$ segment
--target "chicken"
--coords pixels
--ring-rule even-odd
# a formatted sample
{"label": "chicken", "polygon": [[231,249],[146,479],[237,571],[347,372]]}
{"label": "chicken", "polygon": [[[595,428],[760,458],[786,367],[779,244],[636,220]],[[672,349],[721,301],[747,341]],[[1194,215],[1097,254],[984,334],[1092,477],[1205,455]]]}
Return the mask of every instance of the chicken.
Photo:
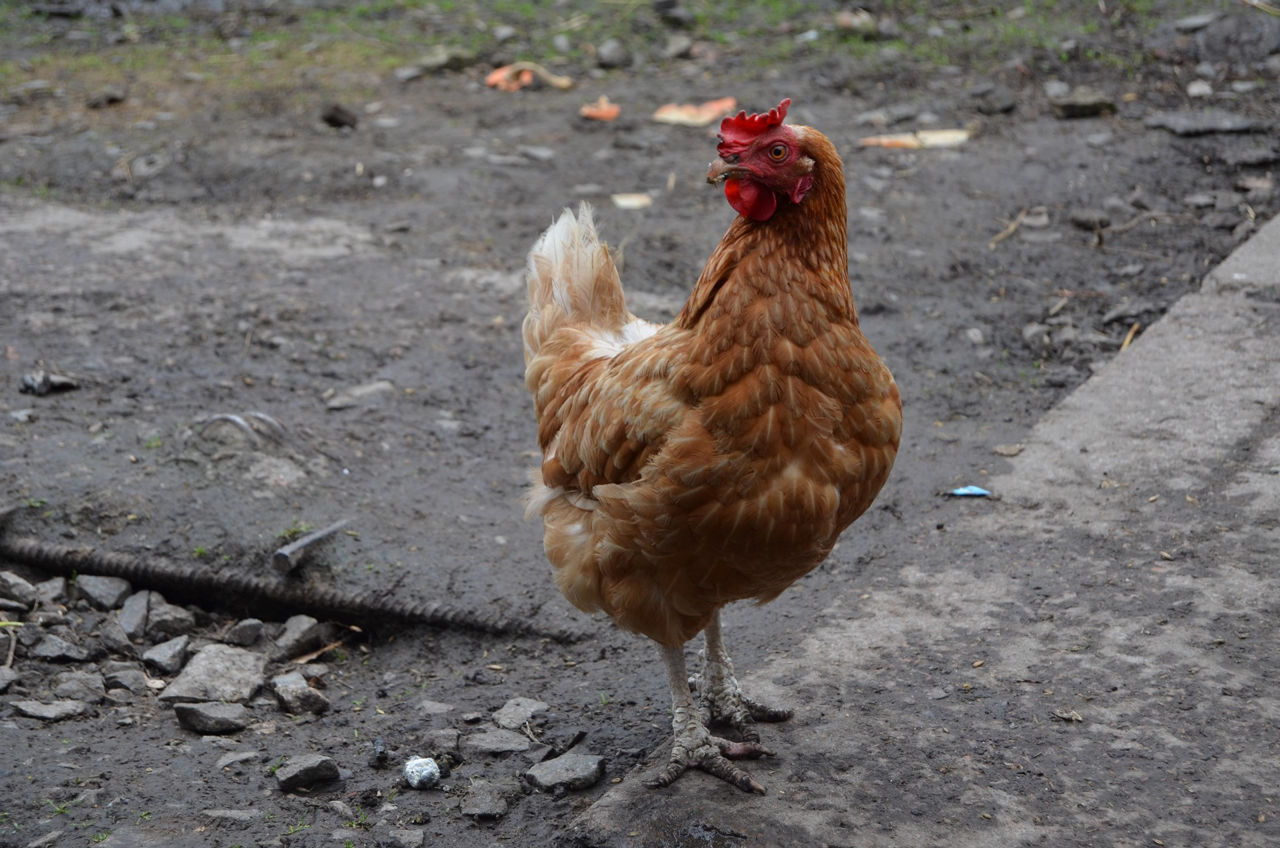
{"label": "chicken", "polygon": [[[666,787],[693,766],[751,792],[765,790],[731,759],[773,754],[761,744],[755,721],[789,719],[791,712],[759,704],[742,693],[723,642],[719,610],[737,599],[768,602],[825,559],[842,531],[869,507],[890,473],[901,433],[901,403],[895,380],[861,332],[848,278],[845,190],[842,163],[833,144],[814,128],[784,123],[789,99],[767,113],[726,117],[707,180],[722,187],[737,216],[706,264],[680,314],[665,327],[641,320],[627,311],[617,270],[585,204],[576,216],[568,210],[538,239],[529,256],[527,275],[530,306],[523,325],[527,387],[534,396],[543,461],[529,498],[529,514],[543,517],[545,550],[560,590],[579,610],[606,612],[620,627],[648,636],[660,646],[672,691],[674,739],[670,761],[649,784]],[[705,632],[705,666],[697,682],[687,679],[684,644]],[[721,721],[736,729],[739,741],[713,736],[707,727]]]}

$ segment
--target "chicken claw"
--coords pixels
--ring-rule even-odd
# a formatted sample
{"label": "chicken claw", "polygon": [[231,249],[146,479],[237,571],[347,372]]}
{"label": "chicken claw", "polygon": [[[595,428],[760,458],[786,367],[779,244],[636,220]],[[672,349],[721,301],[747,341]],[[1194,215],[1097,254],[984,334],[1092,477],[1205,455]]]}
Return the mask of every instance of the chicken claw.
{"label": "chicken claw", "polygon": [[744,791],[765,795],[765,788],[744,771],[732,763],[729,759],[754,758],[762,756],[773,756],[773,752],[755,741],[732,741],[713,736],[687,706],[677,708],[673,725],[678,722],[670,760],[664,769],[646,784],[652,788],[662,788],[671,784],[690,768],[696,768],[721,779]]}
{"label": "chicken claw", "polygon": [[[741,695],[729,669],[732,688],[712,686],[708,690],[723,691],[714,698],[708,698],[705,692],[695,705],[686,675],[683,650],[679,647],[663,647],[663,654],[673,698],[673,725],[674,738],[670,761],[658,775],[646,783],[653,789],[668,786],[690,768],[698,768],[745,791],[764,794],[764,787],[729,760],[774,756],[773,751],[763,746],[754,728],[752,708],[760,709],[762,715],[780,715],[780,711],[763,709]],[[712,735],[706,726],[714,717],[729,721],[742,735],[742,741],[729,740]],[[718,620],[715,636],[708,636],[709,646],[718,644]],[[720,681],[719,673],[711,672],[712,681]],[[718,656],[716,650],[710,648],[709,655]]]}
{"label": "chicken claw", "polygon": [[730,724],[746,742],[759,742],[759,735],[755,728],[755,722],[779,722],[791,719],[793,710],[761,703],[743,694],[735,676],[732,662],[724,646],[721,629],[719,612],[717,610],[705,630],[706,652],[702,676],[692,684],[700,690],[705,722],[709,724],[718,721]]}

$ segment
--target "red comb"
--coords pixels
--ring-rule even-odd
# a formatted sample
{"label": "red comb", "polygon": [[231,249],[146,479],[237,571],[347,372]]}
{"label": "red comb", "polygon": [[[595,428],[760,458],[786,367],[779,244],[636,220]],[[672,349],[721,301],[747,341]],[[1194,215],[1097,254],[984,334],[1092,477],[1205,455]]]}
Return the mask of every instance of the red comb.
{"label": "red comb", "polygon": [[758,113],[749,115],[743,110],[735,116],[726,117],[721,124],[719,136],[720,142],[717,149],[722,158],[742,153],[754,139],[770,128],[780,125],[784,120],[791,101],[787,98],[781,101],[778,106],[763,114]]}

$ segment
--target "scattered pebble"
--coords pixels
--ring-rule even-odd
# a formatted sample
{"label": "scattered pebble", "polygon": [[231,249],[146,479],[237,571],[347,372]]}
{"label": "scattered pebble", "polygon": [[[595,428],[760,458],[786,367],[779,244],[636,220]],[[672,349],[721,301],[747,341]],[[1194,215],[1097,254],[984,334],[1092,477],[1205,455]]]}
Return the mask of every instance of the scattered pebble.
{"label": "scattered pebble", "polygon": [[436,761],[429,757],[414,757],[407,761],[403,768],[403,775],[409,786],[415,789],[427,789],[436,785],[440,778],[440,769]]}
{"label": "scattered pebble", "polygon": [[274,659],[286,659],[301,655],[318,647],[323,643],[324,628],[315,618],[307,615],[295,615],[286,620],[283,630],[276,639],[273,654]]}
{"label": "scattered pebble", "polygon": [[197,733],[212,734],[223,734],[239,732],[248,725],[249,714],[244,705],[236,703],[176,703],[174,709],[178,722],[184,727]]}
{"label": "scattered pebble", "polygon": [[272,687],[283,710],[292,715],[310,713],[319,715],[330,710],[330,701],[323,693],[309,685],[301,673],[293,671],[272,679]]}
{"label": "scattered pebble", "polygon": [[1147,117],[1144,124],[1148,127],[1165,129],[1179,136],[1194,136],[1215,133],[1236,133],[1265,131],[1266,125],[1261,120],[1247,116],[1235,114],[1222,109],[1211,108],[1200,110],[1182,110],[1157,112]]}
{"label": "scattered pebble", "polygon": [[532,741],[525,735],[507,729],[493,729],[469,735],[461,739],[461,746],[464,752],[475,754],[499,754],[523,752],[529,750]]}
{"label": "scattered pebble", "polygon": [[141,640],[145,633],[151,592],[145,590],[133,594],[125,600],[117,615],[117,620],[124,632],[130,640],[136,641]]}
{"label": "scattered pebble", "polygon": [[544,702],[522,697],[517,697],[509,700],[493,714],[493,720],[499,727],[512,730],[520,728],[536,714],[547,710],[550,706]]}
{"label": "scattered pebble", "polygon": [[1114,113],[1116,109],[1114,101],[1107,95],[1089,86],[1080,85],[1073,88],[1065,95],[1049,97],[1051,110],[1055,116],[1062,119],[1074,119],[1092,117],[1105,113]]}
{"label": "scattered pebble", "polygon": [[[326,408],[333,411],[352,408],[383,395],[395,393],[395,385],[385,379],[373,382],[341,390],[327,399]],[[519,163],[528,162],[522,157],[512,157]]]}
{"label": "scattered pebble", "polygon": [[26,607],[34,605],[37,599],[35,587],[29,582],[13,572],[3,571],[0,575],[0,596],[17,602]]}
{"label": "scattered pebble", "polygon": [[235,647],[212,643],[201,649],[183,670],[181,674],[159,697],[166,701],[215,701],[238,702],[247,701],[262,685],[266,659],[263,655]]}
{"label": "scattered pebble", "polygon": [[62,672],[54,678],[53,694],[60,699],[81,701],[91,704],[101,703],[104,699],[105,693],[104,678],[97,673],[81,671]]}
{"label": "scattered pebble", "polygon": [[318,754],[310,754],[289,759],[277,769],[275,775],[281,792],[290,792],[339,778],[340,772],[337,763],[330,757]]}
{"label": "scattered pebble", "polygon": [[104,684],[107,689],[124,689],[130,692],[139,693],[146,690],[146,674],[132,663],[114,662],[107,663],[104,669]]}
{"label": "scattered pebble", "polygon": [[53,633],[47,633],[35,646],[30,652],[30,656],[37,659],[59,662],[81,662],[89,659],[90,653],[87,649]]}
{"label": "scattered pebble", "polygon": [[556,758],[539,763],[530,768],[525,775],[526,779],[536,787],[545,791],[570,790],[581,790],[595,785],[604,776],[604,761],[600,756],[570,752]]}
{"label": "scattered pebble", "polygon": [[1069,214],[1069,219],[1072,225],[1079,229],[1090,231],[1096,231],[1109,226],[1111,222],[1110,216],[1105,211],[1096,209],[1074,209]]}
{"label": "scattered pebble", "polygon": [[501,818],[508,812],[508,803],[500,790],[491,784],[483,782],[476,782],[471,788],[461,806],[462,814],[480,821],[493,821]]}
{"label": "scattered pebble", "polygon": [[11,703],[15,711],[22,716],[48,721],[57,721],[82,715],[87,711],[88,705],[83,702],[74,700],[59,700],[48,703],[32,700],[18,700]]}
{"label": "scattered pebble", "polygon": [[163,636],[172,637],[190,633],[196,627],[196,620],[192,612],[183,607],[168,603],[159,593],[152,591],[148,609],[146,631],[149,637]]}
{"label": "scattered pebble", "polygon": [[1187,95],[1192,98],[1207,98],[1213,96],[1213,88],[1211,83],[1202,79],[1192,80],[1187,86],[1186,91]]}
{"label": "scattered pebble", "polygon": [[613,38],[608,38],[597,47],[596,61],[600,68],[607,69],[617,69],[629,66],[633,61],[630,53],[620,40]]}
{"label": "scattered pebble", "polygon": [[320,115],[321,120],[327,125],[336,129],[353,129],[357,127],[359,122],[359,115],[353,110],[341,104],[334,103],[326,107]]}
{"label": "scattered pebble", "polygon": [[177,674],[182,668],[186,660],[189,643],[189,636],[182,635],[159,644],[142,653],[142,660],[162,674],[169,675]]}
{"label": "scattered pebble", "polygon": [[112,610],[119,608],[132,592],[131,584],[123,578],[107,576],[81,575],[76,580],[74,585],[78,594],[87,600],[97,609]]}
{"label": "scattered pebble", "polygon": [[256,618],[247,618],[237,622],[234,626],[229,629],[224,639],[227,644],[248,647],[258,642],[263,630],[263,622]]}

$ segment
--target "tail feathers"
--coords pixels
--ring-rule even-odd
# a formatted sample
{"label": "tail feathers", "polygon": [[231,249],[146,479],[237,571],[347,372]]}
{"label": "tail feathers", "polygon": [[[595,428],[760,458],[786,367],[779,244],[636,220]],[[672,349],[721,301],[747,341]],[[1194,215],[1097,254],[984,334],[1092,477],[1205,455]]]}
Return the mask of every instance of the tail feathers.
{"label": "tail feathers", "polygon": [[567,208],[559,218],[538,240],[529,254],[527,273],[529,312],[524,321],[525,358],[527,363],[537,352],[547,337],[565,324],[581,324],[612,334],[620,334],[632,317],[626,310],[622,288],[616,267],[606,245],[601,243],[596,233],[590,206],[583,202],[576,216]]}

